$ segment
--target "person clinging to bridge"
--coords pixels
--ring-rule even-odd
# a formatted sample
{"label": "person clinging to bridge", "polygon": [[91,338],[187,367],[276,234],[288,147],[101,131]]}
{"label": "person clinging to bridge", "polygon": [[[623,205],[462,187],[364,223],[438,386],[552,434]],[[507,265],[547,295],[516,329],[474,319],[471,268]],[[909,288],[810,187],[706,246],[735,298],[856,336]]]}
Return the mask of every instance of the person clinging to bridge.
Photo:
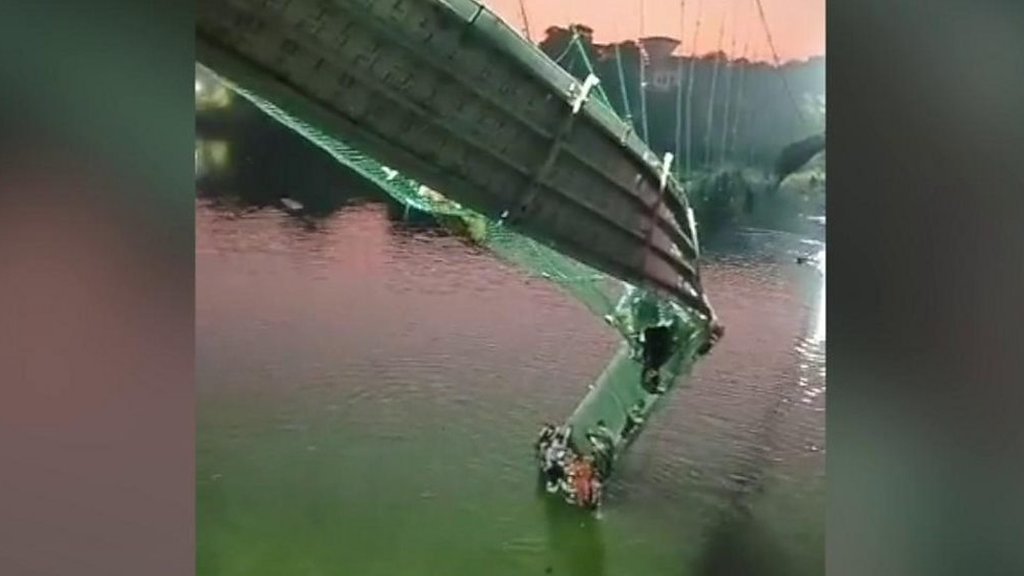
{"label": "person clinging to bridge", "polygon": [[556,433],[556,429],[554,425],[550,423],[546,423],[543,427],[535,444],[535,451],[540,451],[545,446],[550,444],[554,438]]}
{"label": "person clinging to bridge", "polygon": [[642,400],[632,406],[628,411],[626,417],[626,422],[621,433],[623,437],[628,437],[644,423],[643,412],[644,404]]}
{"label": "person clinging to bridge", "polygon": [[595,494],[593,488],[595,477],[592,457],[586,456],[573,461],[571,474],[578,504],[589,507],[596,505]]}
{"label": "person clinging to bridge", "polygon": [[655,326],[644,330],[643,335],[642,362],[643,366],[642,385],[645,391],[652,394],[659,394],[665,391],[661,386],[660,371],[661,366],[667,361],[673,350],[674,340],[671,328],[667,326]]}
{"label": "person clinging to bridge", "polygon": [[545,457],[544,469],[546,482],[546,487],[549,493],[557,491],[559,484],[565,477],[565,472],[560,463],[557,457],[557,453],[555,447],[549,447]]}
{"label": "person clinging to bridge", "polygon": [[543,451],[543,467],[546,483],[546,487],[549,492],[556,492],[561,484],[567,479],[567,473],[564,464],[568,451],[568,442],[571,431],[571,427],[567,426],[557,432],[553,429],[543,431],[539,444]]}

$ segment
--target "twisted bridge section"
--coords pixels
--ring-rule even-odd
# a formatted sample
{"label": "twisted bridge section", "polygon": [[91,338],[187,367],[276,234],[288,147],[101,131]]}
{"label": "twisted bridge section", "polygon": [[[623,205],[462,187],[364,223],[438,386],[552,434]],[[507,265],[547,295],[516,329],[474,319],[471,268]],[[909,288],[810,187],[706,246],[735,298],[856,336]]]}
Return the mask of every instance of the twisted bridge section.
{"label": "twisted bridge section", "polygon": [[468,0],[200,0],[197,21],[197,59],[231,84],[273,105],[327,137],[340,140],[450,199],[580,262],[694,310],[709,321],[713,315],[700,283],[697,237],[691,211],[666,159],[657,159],[633,130],[599,99],[590,97],[598,79],[579,82],[477,1]]}

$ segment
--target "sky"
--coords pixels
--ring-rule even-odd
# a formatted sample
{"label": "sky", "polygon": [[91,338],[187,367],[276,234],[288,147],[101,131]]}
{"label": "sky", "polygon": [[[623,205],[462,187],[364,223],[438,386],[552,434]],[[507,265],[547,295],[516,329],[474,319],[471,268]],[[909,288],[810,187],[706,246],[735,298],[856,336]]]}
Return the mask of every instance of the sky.
{"label": "sky", "polygon": [[[685,19],[681,19],[679,0],[523,0],[534,42],[543,39],[545,29],[553,25],[565,26],[573,22],[586,24],[595,30],[595,41],[601,43],[637,38],[641,35],[680,37],[681,20],[684,33],[683,53],[693,53],[694,33],[698,12],[701,20],[695,52],[703,54],[717,50],[720,27],[722,31],[722,50],[739,58],[747,44],[747,57],[756,56],[758,60],[771,60],[771,54],[755,0],[685,0]],[[804,59],[825,54],[825,0],[760,0],[781,62]],[[481,0],[518,30],[523,27],[519,0]]]}

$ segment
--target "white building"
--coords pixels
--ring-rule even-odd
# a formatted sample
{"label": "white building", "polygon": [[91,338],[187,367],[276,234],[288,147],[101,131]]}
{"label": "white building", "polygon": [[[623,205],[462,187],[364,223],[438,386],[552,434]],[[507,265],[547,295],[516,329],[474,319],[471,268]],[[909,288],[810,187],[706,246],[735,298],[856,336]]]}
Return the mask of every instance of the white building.
{"label": "white building", "polygon": [[664,91],[675,90],[679,86],[682,79],[679,74],[678,65],[672,58],[672,54],[680,46],[680,40],[668,37],[649,37],[640,39],[640,43],[647,55],[647,90],[652,91]]}

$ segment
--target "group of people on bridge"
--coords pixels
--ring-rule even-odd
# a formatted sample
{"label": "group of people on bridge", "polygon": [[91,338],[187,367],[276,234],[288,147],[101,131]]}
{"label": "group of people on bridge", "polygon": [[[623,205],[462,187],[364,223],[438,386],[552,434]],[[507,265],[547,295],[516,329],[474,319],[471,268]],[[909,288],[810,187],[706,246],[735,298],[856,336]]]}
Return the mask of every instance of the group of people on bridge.
{"label": "group of people on bridge", "polygon": [[567,425],[559,428],[549,424],[543,428],[537,441],[536,446],[547,491],[552,494],[561,491],[569,502],[587,508],[596,508],[600,502],[602,490],[602,483],[599,472],[595,464],[593,456],[579,454],[571,445],[571,427]]}

